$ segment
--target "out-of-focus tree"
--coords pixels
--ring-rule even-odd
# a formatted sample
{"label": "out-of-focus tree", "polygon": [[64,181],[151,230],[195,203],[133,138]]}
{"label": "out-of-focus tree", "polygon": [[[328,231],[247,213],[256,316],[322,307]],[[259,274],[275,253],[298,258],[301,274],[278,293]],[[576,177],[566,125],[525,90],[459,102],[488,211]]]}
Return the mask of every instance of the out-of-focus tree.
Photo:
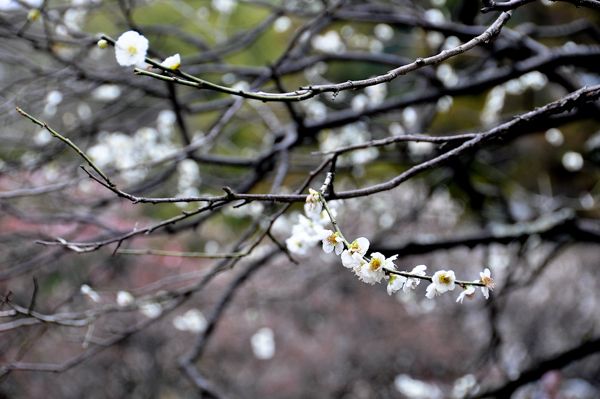
{"label": "out-of-focus tree", "polygon": [[0,304],[0,397],[219,397],[595,398],[600,396],[600,276],[597,268],[600,257],[600,1],[462,0],[388,1],[318,0],[189,0],[0,0]]}

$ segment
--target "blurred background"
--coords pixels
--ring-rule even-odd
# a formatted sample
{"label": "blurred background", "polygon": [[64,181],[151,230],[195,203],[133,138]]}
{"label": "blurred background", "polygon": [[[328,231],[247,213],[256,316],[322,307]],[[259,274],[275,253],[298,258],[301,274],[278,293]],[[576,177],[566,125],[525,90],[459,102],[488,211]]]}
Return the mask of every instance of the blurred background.
{"label": "blurred background", "polygon": [[[489,268],[497,286],[487,302],[480,292],[456,304],[457,290],[434,299],[425,298],[425,282],[411,292],[388,295],[384,285],[364,285],[316,240],[296,246],[289,240],[302,212],[302,199],[289,202],[196,199],[222,196],[225,185],[238,193],[307,194],[302,185],[312,172],[309,187],[320,188],[328,168],[318,168],[332,150],[367,142],[367,146],[337,157],[335,187],[337,193],[385,182],[460,145],[453,142],[398,141],[379,147],[370,141],[419,134],[433,137],[486,132],[581,88],[600,84],[600,15],[595,0],[579,8],[567,1],[515,1],[512,17],[498,36],[464,53],[372,87],[321,94],[303,102],[263,102],[140,76],[117,64],[113,49],[96,46],[101,34],[117,39],[124,31],[137,30],[150,41],[148,56],[158,61],[179,52],[182,71],[220,85],[246,91],[287,92],[302,87],[369,78],[470,41],[492,24],[503,10],[475,0],[371,1],[151,0],[0,1],[0,398],[182,398],[186,397],[267,398],[600,398],[600,183],[600,102],[580,103],[564,112],[507,130],[502,137],[416,175],[392,190],[331,202],[346,238],[368,237],[372,251],[399,255],[399,271],[424,263],[430,272],[451,268],[461,280],[477,280],[482,269]],[[90,178],[80,166],[94,174],[77,152],[15,111],[17,106],[73,141],[123,191],[139,200],[126,199]],[[160,75],[161,71],[145,64],[142,68]]]}

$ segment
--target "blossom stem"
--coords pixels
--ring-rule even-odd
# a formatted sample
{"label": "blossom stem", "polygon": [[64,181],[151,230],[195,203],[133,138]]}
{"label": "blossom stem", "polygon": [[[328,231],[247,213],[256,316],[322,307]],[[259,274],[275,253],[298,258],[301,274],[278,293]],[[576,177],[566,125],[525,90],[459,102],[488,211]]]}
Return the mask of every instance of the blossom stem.
{"label": "blossom stem", "polygon": [[339,234],[340,238],[342,238],[343,242],[344,245],[346,249],[350,247],[350,242],[346,240],[346,239],[338,225],[338,224],[328,204],[323,195],[323,193],[319,192],[318,197],[321,202],[322,203],[325,210],[335,231]]}

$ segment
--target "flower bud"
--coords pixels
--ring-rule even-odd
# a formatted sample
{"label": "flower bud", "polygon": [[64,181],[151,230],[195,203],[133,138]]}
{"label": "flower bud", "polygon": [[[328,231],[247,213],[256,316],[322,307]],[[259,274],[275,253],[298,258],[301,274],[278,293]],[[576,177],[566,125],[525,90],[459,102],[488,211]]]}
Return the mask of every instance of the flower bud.
{"label": "flower bud", "polygon": [[100,49],[104,49],[108,47],[108,43],[107,40],[103,39],[99,39],[101,40],[98,40],[97,45]]}

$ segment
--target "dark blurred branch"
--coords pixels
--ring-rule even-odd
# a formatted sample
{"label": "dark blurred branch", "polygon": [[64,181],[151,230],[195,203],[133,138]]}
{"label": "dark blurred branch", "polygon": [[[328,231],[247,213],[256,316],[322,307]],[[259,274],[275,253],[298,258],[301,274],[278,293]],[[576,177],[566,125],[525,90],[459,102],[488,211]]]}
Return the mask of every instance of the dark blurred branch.
{"label": "dark blurred branch", "polygon": [[542,361],[522,372],[517,379],[508,382],[504,385],[495,389],[484,392],[471,397],[472,399],[495,398],[510,398],[513,393],[520,387],[528,383],[539,380],[545,373],[549,371],[561,369],[569,365],[574,362],[594,354],[600,351],[600,338],[597,337],[574,348],[555,356]]}
{"label": "dark blurred branch", "polygon": [[[524,5],[534,2],[536,0],[513,0],[498,2],[492,0],[487,2],[488,4],[480,10],[483,13],[494,11],[503,11],[512,10]],[[596,0],[552,0],[550,1],[557,2],[555,1],[571,3],[577,7],[583,7],[600,10],[600,1]]]}
{"label": "dark blurred branch", "polygon": [[255,273],[268,263],[277,254],[282,252],[279,248],[273,248],[264,255],[250,263],[229,285],[212,310],[209,316],[206,329],[199,335],[195,344],[190,351],[179,359],[179,363],[186,375],[197,387],[203,393],[206,387],[205,380],[198,375],[198,371],[193,364],[200,358],[210,338],[214,332],[224,312],[231,302],[239,288]]}
{"label": "dark blurred branch", "polygon": [[560,241],[566,238],[580,242],[600,243],[600,234],[588,228],[585,228],[572,211],[566,210],[545,216],[530,222],[524,222],[513,225],[499,226],[493,229],[468,236],[443,239],[427,240],[409,242],[404,244],[379,246],[373,247],[373,251],[380,252],[387,256],[397,254],[404,256],[429,253],[440,250],[446,250],[461,247],[474,248],[480,245],[501,244],[509,244],[513,242],[525,242],[532,236],[538,236],[542,239],[550,241]]}

